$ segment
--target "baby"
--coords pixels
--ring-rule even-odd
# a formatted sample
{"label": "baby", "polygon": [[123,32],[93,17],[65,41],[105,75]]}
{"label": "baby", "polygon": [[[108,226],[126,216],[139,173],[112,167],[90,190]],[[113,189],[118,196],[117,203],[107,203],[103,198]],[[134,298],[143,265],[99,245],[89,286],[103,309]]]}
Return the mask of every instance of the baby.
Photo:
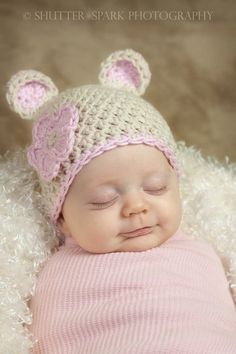
{"label": "baby", "polygon": [[155,108],[138,96],[143,94],[150,81],[150,72],[147,64],[141,55],[129,49],[113,53],[102,65],[99,77],[101,85],[87,85],[58,94],[56,87],[48,77],[36,71],[21,71],[10,80],[8,87],[8,100],[13,109],[26,118],[35,118],[32,144],[28,151],[28,160],[39,174],[42,193],[45,201],[45,212],[63,235],[65,242],[44,266],[39,276],[35,292],[30,305],[33,315],[31,330],[36,340],[32,352],[36,354],[146,354],[155,353],[184,354],[215,353],[236,353],[236,312],[221,262],[211,246],[205,242],[188,238],[181,230],[182,209],[179,188],[180,169],[176,144],[167,123]]}

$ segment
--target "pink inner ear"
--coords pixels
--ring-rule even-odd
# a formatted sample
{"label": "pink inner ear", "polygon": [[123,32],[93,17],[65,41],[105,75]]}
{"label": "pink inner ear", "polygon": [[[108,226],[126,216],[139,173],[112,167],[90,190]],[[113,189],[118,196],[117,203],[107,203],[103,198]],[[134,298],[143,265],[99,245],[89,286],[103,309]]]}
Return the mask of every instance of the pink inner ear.
{"label": "pink inner ear", "polygon": [[31,108],[38,107],[42,102],[44,97],[48,90],[48,88],[43,84],[39,82],[35,81],[32,81],[19,88],[17,95],[17,99],[22,108]]}
{"label": "pink inner ear", "polygon": [[111,79],[113,81],[117,81],[130,84],[135,87],[139,87],[140,83],[140,76],[137,69],[135,67],[130,61],[126,60],[120,60],[113,64],[113,65],[107,73],[107,77]]}

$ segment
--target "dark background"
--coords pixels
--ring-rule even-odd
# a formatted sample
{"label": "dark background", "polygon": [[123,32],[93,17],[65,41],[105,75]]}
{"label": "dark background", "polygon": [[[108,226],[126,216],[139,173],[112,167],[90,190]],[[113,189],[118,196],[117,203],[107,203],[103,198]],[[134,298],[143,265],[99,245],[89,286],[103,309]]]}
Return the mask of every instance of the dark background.
{"label": "dark background", "polygon": [[[130,48],[141,52],[150,65],[152,80],[145,96],[162,114],[168,122],[177,140],[183,140],[189,145],[195,145],[206,155],[211,155],[221,160],[227,155],[232,162],[236,161],[235,73],[236,33],[236,1],[193,1],[189,0],[167,1],[119,1],[105,1],[101,3],[94,1],[61,1],[25,0],[21,2],[14,0],[10,2],[1,1],[0,27],[1,38],[0,59],[1,68],[0,83],[1,87],[0,106],[0,153],[30,144],[31,135],[31,122],[21,119],[14,113],[10,111],[5,98],[5,84],[13,74],[22,69],[36,69],[51,77],[59,90],[90,83],[96,83],[100,62],[115,50]],[[201,18],[189,19],[173,19],[174,13],[170,11],[182,11],[184,16],[188,13],[193,17],[193,11],[200,11]],[[78,10],[82,14],[80,20],[76,19]],[[136,19],[131,15],[131,11],[136,11]],[[161,15],[155,15],[154,11],[162,11]],[[102,16],[101,11],[107,11],[107,16]],[[212,12],[211,21],[206,11]],[[114,11],[113,18],[110,12]]]}

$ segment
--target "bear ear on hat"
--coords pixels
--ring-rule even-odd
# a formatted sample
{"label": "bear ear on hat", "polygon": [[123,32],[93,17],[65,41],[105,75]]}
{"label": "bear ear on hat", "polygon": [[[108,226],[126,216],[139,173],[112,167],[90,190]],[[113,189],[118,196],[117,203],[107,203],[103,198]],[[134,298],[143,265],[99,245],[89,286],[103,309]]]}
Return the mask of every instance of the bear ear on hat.
{"label": "bear ear on hat", "polygon": [[131,49],[125,49],[127,50],[117,51],[112,53],[101,65],[101,70],[99,74],[99,80],[102,85],[110,87],[120,88],[132,92],[140,97],[144,93],[151,79],[151,75],[148,64],[140,53],[138,53]]}
{"label": "bear ear on hat", "polygon": [[24,119],[32,119],[34,115],[41,106],[55,96],[58,95],[58,90],[57,88],[49,77],[38,71],[34,70],[22,70],[17,73],[13,75],[7,84],[7,90],[6,97],[8,102],[11,109],[16,112]]}

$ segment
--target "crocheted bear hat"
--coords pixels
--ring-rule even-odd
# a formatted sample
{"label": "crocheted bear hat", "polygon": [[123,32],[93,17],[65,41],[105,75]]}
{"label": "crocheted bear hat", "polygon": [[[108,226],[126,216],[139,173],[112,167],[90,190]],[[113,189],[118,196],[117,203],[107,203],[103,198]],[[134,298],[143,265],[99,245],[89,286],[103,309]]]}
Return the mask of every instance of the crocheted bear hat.
{"label": "crocheted bear hat", "polygon": [[168,125],[159,112],[150,104],[140,97],[145,91],[150,82],[151,74],[147,63],[142,55],[130,49],[113,52],[101,65],[99,76],[100,85],[86,85],[59,93],[57,88],[49,77],[40,72],[32,70],[23,70],[14,75],[7,84],[7,99],[11,109],[18,113],[25,119],[31,119],[35,120],[32,132],[32,143],[27,152],[28,163],[38,172],[46,213],[55,224],[58,219],[66,194],[74,178],[84,165],[97,156],[116,147],[131,144],[144,144],[155,147],[163,152],[170,164],[179,175],[179,168],[177,160],[177,149],[175,141]]}

